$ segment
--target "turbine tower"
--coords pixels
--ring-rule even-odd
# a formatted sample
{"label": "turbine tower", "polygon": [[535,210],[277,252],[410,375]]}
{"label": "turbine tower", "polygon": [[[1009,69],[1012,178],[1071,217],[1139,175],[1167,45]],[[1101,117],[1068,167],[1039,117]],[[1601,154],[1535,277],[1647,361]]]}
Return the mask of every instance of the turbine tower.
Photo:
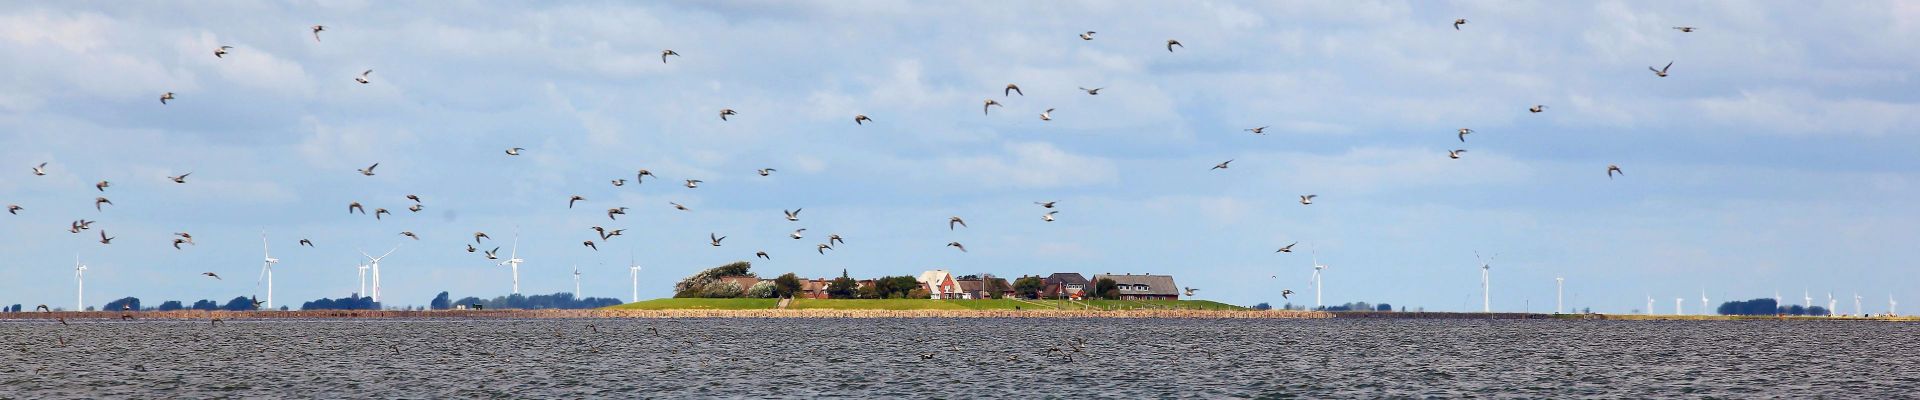
{"label": "turbine tower", "polygon": [[365,264],[361,264],[357,266],[359,281],[359,290],[355,292],[357,296],[363,296],[367,295],[366,288],[366,279],[369,266]]}
{"label": "turbine tower", "polygon": [[380,302],[380,296],[382,287],[381,283],[379,262],[388,256],[400,246],[395,246],[393,249],[379,257],[374,257],[369,255],[362,250],[360,251],[365,257],[369,259],[369,267],[371,271],[372,281],[371,300],[376,303]]}
{"label": "turbine tower", "polygon": [[1322,298],[1323,287],[1322,283],[1323,279],[1323,272],[1328,266],[1317,263],[1317,250],[1315,250],[1312,259],[1314,271],[1312,275],[1312,283],[1315,289],[1316,310],[1323,307]]}
{"label": "turbine tower", "polygon": [[1490,313],[1490,280],[1489,273],[1491,260],[1498,255],[1491,256],[1484,260],[1481,259],[1477,252],[1475,252],[1476,260],[1480,260],[1482,273],[1481,277],[1483,293],[1483,312]]}
{"label": "turbine tower", "polygon": [[1812,299],[1808,291],[1803,290],[1804,307],[1805,309],[1803,315],[1811,315],[1811,301]]}
{"label": "turbine tower", "polygon": [[273,273],[272,268],[279,260],[270,256],[270,252],[268,248],[268,243],[265,230],[262,234],[264,262],[262,274],[265,278],[267,289],[267,294],[265,304],[266,308],[270,310],[273,308]]}
{"label": "turbine tower", "polygon": [[1676,298],[1675,305],[1676,306],[1674,315],[1683,315],[1683,304],[1684,298]]}
{"label": "turbine tower", "polygon": [[501,265],[510,266],[512,273],[512,294],[519,294],[518,275],[518,267],[525,261],[517,256],[517,247],[518,235],[516,231],[512,252],[509,258],[499,263]]}
{"label": "turbine tower", "polygon": [[1829,302],[1828,300],[1827,315],[1830,317],[1834,315],[1834,310],[1837,305],[1836,300],[1831,291],[1828,294]]}
{"label": "turbine tower", "polygon": [[76,278],[76,306],[75,311],[85,311],[84,300],[84,285],[83,272],[89,268],[80,262],[76,254],[75,274]]}
{"label": "turbine tower", "polygon": [[639,273],[642,269],[642,267],[630,262],[629,272],[630,270],[630,278],[632,282],[632,302],[638,302],[637,293],[637,280]]}
{"label": "turbine tower", "polygon": [[1888,316],[1897,316],[1897,303],[1894,299],[1892,294],[1889,292],[1889,301]]}
{"label": "turbine tower", "polygon": [[580,283],[581,275],[576,264],[573,267],[573,279],[576,287],[573,293],[576,299],[580,298]]}
{"label": "turbine tower", "polygon": [[1777,289],[1773,298],[1775,300],[1776,308],[1776,314],[1779,314],[1779,309],[1782,304],[1780,295]]}
{"label": "turbine tower", "polygon": [[1855,307],[1855,316],[1859,316],[1864,317],[1861,304],[1862,297],[1856,292],[1853,297],[1854,297]]}
{"label": "turbine tower", "polygon": [[1712,308],[1710,304],[1709,300],[1703,288],[1701,292],[1702,310],[1702,314],[1710,314]]}
{"label": "turbine tower", "polygon": [[1651,298],[1649,294],[1646,297],[1647,308],[1646,306],[1646,315],[1650,316],[1654,314],[1654,299]]}
{"label": "turbine tower", "polygon": [[1563,303],[1563,297],[1564,277],[1556,277],[1556,308],[1554,313],[1558,314],[1565,310]]}

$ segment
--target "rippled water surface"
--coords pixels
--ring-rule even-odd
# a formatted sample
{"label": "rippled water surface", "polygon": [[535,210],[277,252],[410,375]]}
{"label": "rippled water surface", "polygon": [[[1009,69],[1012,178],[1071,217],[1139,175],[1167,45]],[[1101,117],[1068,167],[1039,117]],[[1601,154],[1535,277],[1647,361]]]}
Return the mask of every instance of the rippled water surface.
{"label": "rippled water surface", "polygon": [[0,398],[405,397],[811,397],[827,395],[900,398],[1231,397],[1770,397],[1907,398],[1920,394],[1920,323],[1380,320],[921,319],[473,320],[407,320],[234,321],[216,327],[204,322],[0,322]]}

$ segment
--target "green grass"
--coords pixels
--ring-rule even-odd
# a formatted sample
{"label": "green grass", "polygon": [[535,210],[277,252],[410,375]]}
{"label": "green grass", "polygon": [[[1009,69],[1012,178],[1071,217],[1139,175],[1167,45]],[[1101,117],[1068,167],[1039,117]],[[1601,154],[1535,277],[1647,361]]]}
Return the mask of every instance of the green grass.
{"label": "green grass", "polygon": [[608,309],[657,310],[692,309],[733,310],[760,309],[772,309],[777,307],[778,299],[724,299],[702,298],[664,298],[624,304],[608,307]]}
{"label": "green grass", "polygon": [[[1078,302],[1055,300],[1033,300],[1023,301],[1008,299],[966,300],[899,299],[796,299],[788,308],[793,309],[880,310],[1013,310],[1017,308],[1025,310],[1063,309],[1068,310],[1092,309],[1099,310],[1159,309],[1217,310],[1244,310],[1245,308],[1211,301],[1197,300],[1093,300]],[[696,298],[668,298],[650,300],[613,306],[608,309],[656,310],[687,309],[739,310],[750,309],[774,309],[779,302],[775,299],[718,299]]]}

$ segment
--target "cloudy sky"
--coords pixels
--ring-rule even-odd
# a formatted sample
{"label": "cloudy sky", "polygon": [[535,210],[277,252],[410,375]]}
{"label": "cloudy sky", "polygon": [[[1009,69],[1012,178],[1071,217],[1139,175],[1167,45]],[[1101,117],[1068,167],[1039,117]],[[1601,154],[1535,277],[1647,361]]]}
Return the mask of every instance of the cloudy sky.
{"label": "cloudy sky", "polygon": [[[157,302],[255,294],[263,229],[275,255],[277,304],[354,293],[360,253],[400,248],[382,264],[389,305],[423,304],[437,292],[488,297],[509,292],[509,271],[464,250],[474,231],[488,232],[505,254],[519,231],[523,293],[572,291],[571,267],[583,271],[583,295],[628,298],[628,258],[644,266],[641,298],[667,296],[670,281],[703,268],[771,252],[754,266],[763,275],[913,275],[931,267],[1012,276],[1058,272],[1171,274],[1209,300],[1281,304],[1280,289],[1306,294],[1314,251],[1325,265],[1328,303],[1362,300],[1443,310],[1478,310],[1477,252],[1493,255],[1494,309],[1550,310],[1555,276],[1565,276],[1568,305],[1618,313],[1642,308],[1650,295],[1669,313],[1673,297],[1731,299],[1866,294],[1871,312],[1920,285],[1904,247],[1916,238],[1920,128],[1920,6],[1899,2],[1386,2],[929,2],[407,3],[343,2],[23,3],[0,11],[0,138],[0,202],[26,208],[0,219],[6,254],[0,302],[74,306],[73,257],[87,262],[88,305],[130,295]],[[596,251],[581,246],[594,225],[628,230]],[[353,201],[397,212],[383,220],[344,212]],[[170,232],[193,232],[198,245],[174,251]],[[834,232],[847,243],[822,256],[813,247]],[[1034,201],[1055,201],[1061,213],[1049,224]],[[644,167],[660,178],[613,187]],[[65,232],[76,218],[100,221],[82,235]],[[426,209],[408,213],[406,194],[420,194]],[[624,219],[608,221],[605,208],[632,207]],[[1002,96],[1006,83],[1019,83],[1026,95]],[[1672,61],[1670,78],[1646,70]],[[722,247],[708,246],[708,233],[728,236]],[[1607,179],[1608,164],[1619,164],[1627,175]],[[982,116],[985,98],[1005,104]],[[956,214],[971,227],[945,229]],[[164,177],[192,172],[184,186]],[[378,161],[377,176],[354,172]],[[116,203],[93,211],[96,195]],[[662,48],[683,55],[661,64]],[[326,25],[317,43],[306,27]],[[781,216],[804,207],[799,223]],[[352,82],[368,68],[372,84]],[[573,193],[589,199],[568,210]]]}

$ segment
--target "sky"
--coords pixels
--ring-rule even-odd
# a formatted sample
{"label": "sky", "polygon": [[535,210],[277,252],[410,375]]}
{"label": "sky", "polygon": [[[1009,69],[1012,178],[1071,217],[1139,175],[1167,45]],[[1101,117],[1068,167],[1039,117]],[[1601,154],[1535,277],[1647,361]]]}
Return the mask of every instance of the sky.
{"label": "sky", "polygon": [[[1492,309],[1550,312],[1562,276],[1567,306],[1625,313],[1686,298],[1685,312],[1700,312],[1698,296],[1724,300],[1835,294],[1847,313],[1857,292],[1871,313],[1920,287],[1904,246],[1916,237],[1920,192],[1920,83],[1920,6],[1910,2],[890,2],[326,2],[15,3],[0,12],[0,202],[25,207],[18,215],[0,215],[0,303],[75,307],[74,257],[85,263],[88,306],[131,295],[149,304],[261,294],[261,232],[275,258],[276,306],[355,293],[362,250],[381,254],[386,305],[421,305],[436,295],[494,297],[511,291],[510,271],[464,249],[478,230],[521,258],[522,293],[571,292],[577,265],[583,296],[629,298],[629,260],[642,266],[640,298],[669,297],[672,281],[708,267],[748,259],[761,276],[913,275],[934,268],[1011,277],[1059,272],[1170,274],[1204,300],[1311,304],[1311,264],[1326,263],[1325,302],[1367,301],[1435,310],[1479,310],[1479,255],[1491,257]],[[354,201],[395,212],[379,220],[345,210]],[[595,225],[628,230],[592,250]],[[1037,201],[1058,201],[1056,221],[1044,222]],[[830,233],[847,242],[823,255],[814,250]],[[185,231],[198,243],[175,251],[170,234]],[[66,232],[76,218],[99,221],[80,235]],[[420,195],[425,209],[409,213],[407,193]],[[606,208],[631,207],[623,219],[607,220]],[[949,216],[962,216],[969,227],[948,230]],[[1672,61],[1670,77],[1647,70]],[[803,207],[798,223],[780,211]],[[634,183],[639,168],[659,176]],[[115,203],[92,211],[96,195]],[[377,161],[376,176],[355,172]],[[185,185],[165,178],[191,172]]]}

